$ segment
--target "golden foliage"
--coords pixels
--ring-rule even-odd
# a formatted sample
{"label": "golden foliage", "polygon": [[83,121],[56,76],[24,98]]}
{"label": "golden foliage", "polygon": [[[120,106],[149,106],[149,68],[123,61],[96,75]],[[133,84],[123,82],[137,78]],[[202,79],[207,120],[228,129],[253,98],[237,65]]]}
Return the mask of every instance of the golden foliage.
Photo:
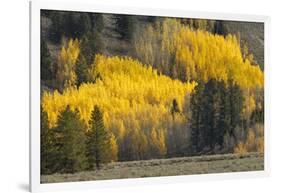
{"label": "golden foliage", "polygon": [[[82,121],[87,125],[94,105],[99,105],[104,113],[104,121],[106,128],[113,132],[117,139],[122,140],[127,133],[132,131],[136,134],[142,134],[145,141],[152,128],[159,130],[157,137],[157,145],[163,154],[166,152],[164,130],[171,128],[172,117],[170,111],[173,99],[177,100],[180,110],[182,110],[186,94],[190,93],[196,85],[196,82],[184,83],[178,80],[173,80],[166,76],[160,74],[151,67],[147,67],[137,61],[127,57],[108,57],[101,55],[96,55],[92,68],[89,71],[89,75],[96,80],[95,83],[83,83],[78,89],[73,87],[65,89],[62,94],[56,91],[54,93],[44,92],[42,99],[42,104],[43,110],[47,112],[49,121],[50,127],[55,127],[59,113],[64,110],[67,105],[70,105],[70,109],[78,109]],[[183,126],[187,122],[183,114],[175,121]],[[140,146],[138,148],[146,148]]]}
{"label": "golden foliage", "polygon": [[165,142],[165,136],[163,128],[162,130],[161,128],[158,132],[154,127],[151,131],[150,138],[151,136],[151,141],[152,145],[157,151],[160,156],[166,155],[167,151],[166,145]]}
{"label": "golden foliage", "polygon": [[72,40],[74,39],[70,39],[67,44],[67,45],[62,46],[62,47],[59,53],[58,58],[57,80],[59,85],[61,89],[75,86],[77,77],[76,76],[75,72],[76,64],[80,51],[80,47],[78,39]]}
{"label": "golden foliage", "polygon": [[240,142],[238,144],[234,149],[234,153],[237,154],[241,154],[242,155],[247,153],[247,150],[244,143]]}
{"label": "golden foliage", "polygon": [[249,120],[252,114],[252,113],[256,108],[256,102],[254,94],[250,93],[249,89],[245,90],[244,89],[243,97],[244,95],[243,111],[243,118],[244,116],[246,120]]}
{"label": "golden foliage", "polygon": [[235,147],[234,152],[235,153],[241,154],[241,151],[243,154],[244,150],[246,152],[258,152],[263,153],[264,151],[264,142],[263,129],[264,128],[259,125],[254,126],[257,128],[253,129],[249,129],[246,141],[243,143],[244,142],[239,142],[237,146]]}
{"label": "golden foliage", "polygon": [[176,65],[184,65],[186,68],[186,80],[191,80],[201,78],[205,81],[209,80],[211,78],[218,80],[223,80],[226,82],[230,79],[243,88],[263,87],[263,73],[258,66],[252,65],[248,59],[244,60],[243,59],[239,43],[235,36],[231,35],[227,35],[225,38],[222,36],[214,35],[208,32],[199,30],[194,31],[187,27],[182,27],[179,33],[175,35],[176,61]]}
{"label": "golden foliage", "polygon": [[110,156],[110,161],[117,161],[118,159],[118,147],[116,138],[112,132],[110,135],[110,148],[111,146],[110,151],[111,149]]}
{"label": "golden foliage", "polygon": [[173,63],[174,56],[170,53],[175,53],[173,42],[173,34],[178,33],[181,27],[181,23],[174,19],[166,19],[164,23],[158,22],[155,23],[154,26],[150,25],[142,31],[137,34],[134,39],[133,44],[136,57],[141,60],[145,64],[150,65],[159,70],[165,74],[169,74],[170,68]]}
{"label": "golden foliage", "polygon": [[186,81],[202,79],[206,81],[212,78],[218,80],[223,80],[226,82],[231,79],[242,88],[254,88],[258,87],[262,88],[264,79],[263,73],[258,66],[254,65],[250,57],[243,58],[239,42],[235,36],[230,34],[226,36],[215,35],[207,31],[200,30],[195,30],[187,26],[182,25],[177,19],[165,19],[162,23],[154,26],[155,27],[150,26],[137,36],[135,43],[136,56],[146,64],[149,64],[154,66],[165,74],[172,74],[173,77]]}
{"label": "golden foliage", "polygon": [[247,151],[251,151],[250,152],[255,150],[256,148],[256,137],[254,131],[250,130],[248,133],[247,140],[245,144]]}

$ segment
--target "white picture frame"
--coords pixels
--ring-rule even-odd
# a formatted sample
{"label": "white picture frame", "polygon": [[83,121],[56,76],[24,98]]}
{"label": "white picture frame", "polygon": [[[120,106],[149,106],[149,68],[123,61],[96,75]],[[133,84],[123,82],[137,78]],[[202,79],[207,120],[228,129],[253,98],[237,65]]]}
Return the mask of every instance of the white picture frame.
{"label": "white picture frame", "polygon": [[[269,146],[270,124],[270,68],[270,18],[266,16],[219,13],[198,12],[183,10],[170,10],[133,7],[104,6],[91,4],[58,2],[38,1],[32,1],[30,4],[30,192],[39,192],[55,190],[72,190],[109,187],[113,187],[155,184],[178,183],[184,183],[194,181],[204,181],[230,179],[252,178],[259,177],[264,177],[270,175],[270,150]],[[233,173],[204,174],[202,175],[177,176],[167,177],[155,177],[131,179],[123,179],[96,181],[75,182],[46,184],[40,184],[40,10],[42,9],[75,11],[96,12],[106,13],[127,14],[176,17],[197,18],[224,20],[239,21],[260,22],[264,23],[264,52],[265,91],[265,143],[264,166],[264,171],[239,172]]]}

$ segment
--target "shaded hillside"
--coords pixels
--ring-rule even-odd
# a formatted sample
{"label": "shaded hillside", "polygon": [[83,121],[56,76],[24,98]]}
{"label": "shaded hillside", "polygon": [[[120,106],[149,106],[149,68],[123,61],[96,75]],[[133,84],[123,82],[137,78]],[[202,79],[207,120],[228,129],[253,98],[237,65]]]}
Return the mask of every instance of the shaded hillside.
{"label": "shaded hillside", "polygon": [[[253,54],[255,62],[263,69],[264,63],[264,26],[260,23],[246,22],[226,21],[222,21],[223,34],[231,33],[241,37],[241,45],[245,45],[249,48],[249,52]],[[116,15],[110,14],[103,14],[104,29],[101,33],[101,37],[104,44],[104,48],[101,54],[110,55],[108,56],[117,55],[132,55],[132,42],[126,39],[122,39],[120,34],[117,29],[118,28],[116,19]],[[60,48],[60,43],[55,43],[49,40],[53,32],[50,29],[52,25],[52,19],[51,19],[43,15],[41,20],[42,26],[42,37],[47,40],[50,52],[53,59],[57,59],[57,54]],[[134,16],[134,32],[138,32],[146,25],[161,19],[162,18],[150,19],[154,17]]]}
{"label": "shaded hillside", "polygon": [[243,43],[245,43],[249,49],[250,53],[254,54],[254,59],[260,66],[263,70],[264,64],[264,25],[260,23],[246,22],[225,21],[224,20],[223,24],[225,27],[227,33],[230,33],[238,35],[239,33],[243,45]]}

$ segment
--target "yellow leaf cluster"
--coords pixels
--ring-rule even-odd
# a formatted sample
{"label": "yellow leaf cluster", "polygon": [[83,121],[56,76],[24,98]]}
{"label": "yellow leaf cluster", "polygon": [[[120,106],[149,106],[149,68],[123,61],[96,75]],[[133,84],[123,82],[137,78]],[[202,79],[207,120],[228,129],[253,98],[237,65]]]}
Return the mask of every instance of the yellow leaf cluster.
{"label": "yellow leaf cluster", "polygon": [[58,57],[58,67],[57,76],[58,84],[60,85],[61,89],[63,88],[67,88],[75,86],[77,77],[75,73],[76,63],[78,59],[80,51],[80,47],[78,39],[72,40],[74,39],[70,39],[67,44],[68,45],[63,46],[60,51]]}
{"label": "yellow leaf cluster", "polygon": [[[184,83],[178,80],[173,80],[165,75],[161,75],[151,67],[145,66],[139,62],[128,57],[108,57],[101,55],[96,55],[95,59],[89,72],[90,75],[94,77],[99,76],[95,83],[84,83],[78,88],[66,88],[62,94],[56,91],[54,93],[44,92],[42,99],[42,107],[47,112],[49,121],[50,127],[55,127],[59,113],[69,105],[72,109],[76,108],[79,112],[81,118],[87,125],[90,118],[91,111],[93,110],[94,105],[99,105],[102,109],[104,113],[104,119],[105,125],[109,130],[113,132],[117,139],[122,139],[129,130],[141,131],[148,136],[152,128],[165,130],[171,128],[172,117],[170,111],[173,99],[176,99],[181,110],[182,110],[186,94],[190,94],[196,85],[196,82]],[[184,115],[176,120],[178,124],[186,124]],[[165,149],[163,132],[158,138],[161,142],[162,149]]]}
{"label": "yellow leaf cluster", "polygon": [[166,154],[167,150],[165,142],[165,136],[164,131],[165,130],[161,129],[157,131],[154,127],[151,131],[151,136],[150,134],[152,146],[154,146],[158,152],[159,155],[162,156]]}
{"label": "yellow leaf cluster", "polygon": [[174,44],[176,52],[176,65],[185,67],[186,73],[186,80],[196,80],[201,78],[205,81],[207,81],[211,78],[228,82],[228,80],[232,80],[242,88],[263,88],[263,73],[258,66],[252,65],[248,59],[244,60],[242,56],[241,49],[237,38],[233,35],[228,35],[225,37],[211,34],[210,32],[199,30],[195,31],[187,27],[182,27],[179,33],[174,34]]}
{"label": "yellow leaf cluster", "polygon": [[115,138],[114,134],[111,133],[110,138],[110,142],[109,140],[110,144],[110,148],[111,146],[110,151],[111,151],[110,154],[110,161],[117,161],[118,159],[118,147],[116,137]]}
{"label": "yellow leaf cluster", "polygon": [[257,126],[256,126],[257,128],[255,132],[253,129],[249,129],[249,130],[246,141],[243,143],[244,142],[239,142],[237,146],[234,149],[234,153],[242,154],[248,152],[258,152],[263,153],[264,151],[264,140],[263,131],[263,127]]}
{"label": "yellow leaf cluster", "polygon": [[238,144],[234,149],[234,153],[237,154],[243,155],[247,153],[248,152],[246,147],[244,143],[240,142]]}
{"label": "yellow leaf cluster", "polygon": [[239,41],[235,36],[230,34],[225,37],[220,35],[216,35],[204,30],[196,30],[187,25],[181,24],[179,20],[173,19],[165,19],[163,22],[153,26],[149,26],[136,36],[134,45],[136,54],[136,57],[146,64],[152,65],[160,71],[173,77],[186,81],[196,80],[200,79],[207,81],[212,78],[218,80],[222,80],[226,82],[229,80],[233,81],[242,88],[263,88],[264,75],[260,68],[256,65],[253,64],[253,60],[248,57],[243,57]]}

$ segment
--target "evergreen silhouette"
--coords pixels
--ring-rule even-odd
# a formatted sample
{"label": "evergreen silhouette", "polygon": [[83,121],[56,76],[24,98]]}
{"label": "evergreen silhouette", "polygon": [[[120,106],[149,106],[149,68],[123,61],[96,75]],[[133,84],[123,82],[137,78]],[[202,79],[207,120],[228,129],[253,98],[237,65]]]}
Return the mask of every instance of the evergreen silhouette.
{"label": "evergreen silhouette", "polygon": [[56,168],[56,172],[72,173],[83,170],[87,167],[86,156],[85,152],[86,150],[86,138],[84,132],[85,128],[84,124],[80,121],[79,116],[77,110],[72,111],[68,105],[65,110],[59,115],[57,126],[54,130],[55,134],[55,143],[54,145],[56,153],[57,159],[55,163]]}
{"label": "evergreen silhouette", "polygon": [[95,105],[93,110],[91,114],[91,118],[89,123],[90,125],[90,129],[87,134],[88,138],[87,142],[87,146],[88,152],[87,150],[89,165],[90,169],[94,168],[94,165],[97,169],[101,169],[100,168],[101,163],[105,163],[110,161],[110,150],[111,152],[110,143],[110,135],[108,131],[105,128],[103,120],[103,115],[101,111],[97,105]]}
{"label": "evergreen silhouette", "polygon": [[56,157],[53,146],[54,141],[54,137],[53,130],[49,128],[49,124],[47,114],[41,107],[41,111],[40,116],[41,122],[41,134],[40,132],[41,138],[40,149],[41,149],[40,153],[41,165],[41,173],[44,174],[50,174],[54,172],[55,172],[54,167],[54,165],[53,165],[56,158]]}
{"label": "evergreen silhouette", "polygon": [[42,40],[41,43],[41,60],[40,58],[41,66],[41,79],[44,80],[49,80],[53,78],[51,67],[51,57],[50,52],[48,48],[47,44],[45,40]]}

